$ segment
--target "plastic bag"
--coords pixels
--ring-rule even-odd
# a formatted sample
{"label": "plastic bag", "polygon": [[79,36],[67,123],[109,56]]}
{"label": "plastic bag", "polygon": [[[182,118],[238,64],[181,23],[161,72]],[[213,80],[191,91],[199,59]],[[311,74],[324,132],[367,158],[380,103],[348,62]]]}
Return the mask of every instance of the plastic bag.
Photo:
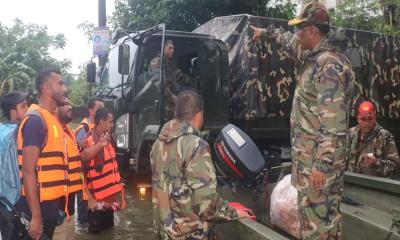
{"label": "plastic bag", "polygon": [[282,179],[275,187],[271,195],[271,200],[270,215],[272,224],[273,224],[292,236],[298,239],[302,238],[301,237],[300,230],[300,219],[298,209],[297,196],[298,196],[296,188],[291,185],[291,173]]}

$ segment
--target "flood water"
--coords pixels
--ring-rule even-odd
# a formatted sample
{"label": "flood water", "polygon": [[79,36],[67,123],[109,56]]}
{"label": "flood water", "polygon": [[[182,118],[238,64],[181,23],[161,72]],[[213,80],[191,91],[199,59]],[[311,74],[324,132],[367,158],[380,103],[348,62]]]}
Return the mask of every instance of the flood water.
{"label": "flood water", "polygon": [[[127,186],[125,194],[126,208],[114,214],[114,219],[115,227],[106,231],[102,231],[101,233],[96,235],[88,233],[86,224],[84,225],[76,223],[75,231],[77,240],[87,240],[91,239],[102,240],[110,239],[121,240],[135,239],[146,240],[150,240],[154,239],[153,234],[152,206],[151,201],[150,175],[138,175],[132,172],[131,172],[127,178]],[[140,188],[145,188],[146,190],[145,194],[140,193]]]}

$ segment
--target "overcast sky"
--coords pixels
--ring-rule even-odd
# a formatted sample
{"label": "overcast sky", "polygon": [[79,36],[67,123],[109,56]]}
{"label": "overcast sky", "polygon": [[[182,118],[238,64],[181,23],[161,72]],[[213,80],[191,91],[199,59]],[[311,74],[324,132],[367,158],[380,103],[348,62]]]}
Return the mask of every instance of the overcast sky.
{"label": "overcast sky", "polygon": [[[0,22],[6,26],[11,26],[15,18],[21,19],[25,24],[30,23],[36,23],[42,25],[47,25],[49,34],[63,33],[67,39],[67,44],[64,50],[51,51],[52,56],[59,59],[69,58],[72,62],[72,68],[70,72],[75,73],[79,73],[78,66],[85,63],[92,57],[92,43],[89,43],[82,30],[77,29],[77,25],[85,21],[89,21],[97,25],[98,23],[98,0],[0,0]],[[114,9],[114,0],[106,0],[107,15],[111,15]]]}

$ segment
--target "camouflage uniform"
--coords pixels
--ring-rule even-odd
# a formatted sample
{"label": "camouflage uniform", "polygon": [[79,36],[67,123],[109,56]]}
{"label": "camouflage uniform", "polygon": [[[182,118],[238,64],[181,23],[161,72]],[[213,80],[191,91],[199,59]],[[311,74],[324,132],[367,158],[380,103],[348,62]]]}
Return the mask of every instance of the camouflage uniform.
{"label": "camouflage uniform", "polygon": [[215,170],[211,159],[210,150],[207,142],[200,138],[197,131],[191,127],[188,123],[175,120],[171,120],[165,124],[158,138],[154,144],[150,155],[152,170],[152,174],[154,225],[155,233],[162,239],[207,239],[210,233],[210,228],[213,222],[217,220],[234,220],[238,218],[236,211],[228,206],[228,202],[221,199],[216,192],[216,179]]}
{"label": "camouflage uniform", "polygon": [[[375,176],[386,177],[392,177],[396,169],[398,170],[400,166],[400,161],[398,151],[395,142],[394,137],[391,133],[384,129],[377,123],[373,130],[368,135],[365,139],[362,138],[360,128],[357,126],[350,129],[349,156],[349,165],[348,170],[353,172]],[[374,153],[374,156],[378,158],[377,166],[373,167],[364,168],[360,166],[361,158],[363,154],[367,154],[370,153]]]}
{"label": "camouflage uniform", "polygon": [[160,69],[150,69],[150,70],[141,74],[138,79],[137,88],[140,92],[144,86],[150,81],[156,82],[159,81],[160,71]]}
{"label": "camouflage uniform", "polygon": [[164,58],[164,67],[163,69],[165,73],[165,96],[166,94],[165,103],[165,112],[164,117],[166,121],[168,121],[174,118],[174,114],[177,94],[182,90],[182,86],[188,85],[189,81],[189,77],[178,68],[174,60],[168,58]]}
{"label": "camouflage uniform", "polygon": [[[278,44],[282,45],[289,55],[300,63],[296,87],[293,99],[291,116],[290,120],[291,128],[292,160],[292,184],[298,191],[298,200],[301,223],[301,234],[303,239],[341,239],[341,216],[339,208],[343,186],[343,175],[346,165],[346,136],[348,128],[351,89],[353,88],[354,74],[350,63],[344,54],[337,52],[334,46],[330,45],[325,37],[321,40],[319,44],[311,50],[303,51],[300,47],[297,35],[279,30],[272,30],[269,27],[269,31],[265,31],[262,36],[263,40],[273,37]],[[326,174],[326,183],[322,190],[315,190],[310,187],[310,175],[312,167]]]}

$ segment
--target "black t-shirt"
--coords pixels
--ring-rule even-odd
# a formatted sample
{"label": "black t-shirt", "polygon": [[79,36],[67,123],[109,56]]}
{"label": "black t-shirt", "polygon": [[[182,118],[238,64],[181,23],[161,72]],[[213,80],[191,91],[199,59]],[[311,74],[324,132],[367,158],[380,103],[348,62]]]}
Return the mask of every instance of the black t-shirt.
{"label": "black t-shirt", "polygon": [[44,146],[45,136],[45,129],[43,120],[38,116],[34,115],[29,117],[29,118],[26,122],[22,130],[23,146],[24,147],[31,146],[35,146],[39,148],[40,150]]}
{"label": "black t-shirt", "polygon": [[[41,149],[43,148],[45,139],[45,129],[43,120],[38,116],[34,115],[29,117],[24,126],[22,130],[23,147],[31,146],[35,146]],[[42,219],[45,220],[57,219],[58,213],[59,208],[60,210],[60,201],[65,198],[63,197],[55,200],[45,201],[41,202],[40,205],[41,209]],[[17,203],[17,208],[25,213],[29,216],[32,216],[26,198],[22,195],[20,199]]]}

